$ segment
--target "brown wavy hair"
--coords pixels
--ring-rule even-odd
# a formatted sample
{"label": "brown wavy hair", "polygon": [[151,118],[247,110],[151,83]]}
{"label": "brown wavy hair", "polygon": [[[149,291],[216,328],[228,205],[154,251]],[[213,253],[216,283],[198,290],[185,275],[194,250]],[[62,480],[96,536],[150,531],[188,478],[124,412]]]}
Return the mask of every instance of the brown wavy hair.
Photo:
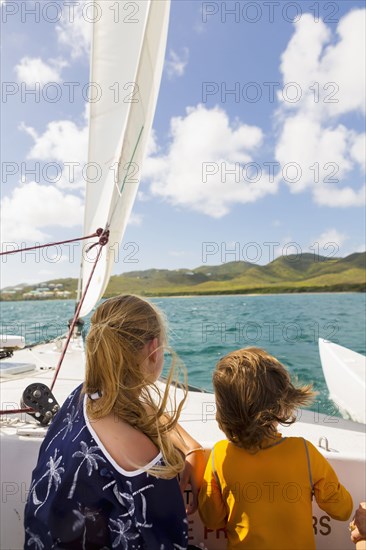
{"label": "brown wavy hair", "polygon": [[269,444],[271,439],[276,438],[277,434],[277,424],[289,425],[296,421],[295,408],[309,404],[315,395],[310,385],[299,387],[295,387],[291,381],[289,373],[281,363],[262,349],[252,347],[231,352],[219,361],[213,375],[213,383],[216,400],[216,418],[219,426],[231,442],[238,446],[254,452]]}
{"label": "brown wavy hair", "polygon": [[157,338],[161,347],[166,348],[167,339],[164,319],[162,313],[151,303],[135,295],[122,295],[107,300],[98,307],[92,317],[90,329],[86,341],[86,374],[82,393],[90,395],[98,391],[101,397],[95,400],[87,399],[87,412],[90,420],[96,420],[112,413],[117,417],[148,436],[162,453],[165,464],[152,466],[148,472],[159,477],[172,478],[183,469],[184,461],[181,454],[171,443],[170,433],[176,426],[187,394],[186,381],[183,387],[183,399],[177,404],[176,390],[183,385],[178,381],[177,370],[178,359],[174,353],[170,370],[168,374],[164,391],[158,385],[148,380],[141,357],[141,349],[152,339]]}

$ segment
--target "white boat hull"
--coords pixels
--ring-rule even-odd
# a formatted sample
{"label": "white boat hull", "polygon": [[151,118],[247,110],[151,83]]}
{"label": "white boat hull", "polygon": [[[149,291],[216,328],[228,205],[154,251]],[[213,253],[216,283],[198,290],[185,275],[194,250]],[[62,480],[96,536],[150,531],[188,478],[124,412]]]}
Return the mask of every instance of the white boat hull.
{"label": "white boat hull", "polygon": [[[0,545],[1,550],[20,550],[24,544],[23,513],[32,471],[36,463],[39,449],[46,429],[39,426],[27,415],[15,418],[8,416],[9,421],[3,420],[0,425],[1,446],[0,469],[2,483]],[[359,502],[365,499],[364,489],[366,485],[365,452],[366,443],[365,426],[336,417],[329,417],[308,411],[300,411],[301,415],[300,420],[290,427],[281,429],[285,435],[302,435],[317,446],[320,438],[327,437],[330,450],[320,449],[336,470],[340,480],[353,495],[355,509]],[[38,380],[49,385],[54,372],[53,368],[59,355],[54,343],[34,347],[32,351],[26,350],[15,353],[17,363],[31,354],[33,362],[37,363],[37,371],[22,377],[18,375],[1,380],[0,385],[2,406],[18,406],[22,391],[28,384]],[[213,394],[191,391],[181,418],[182,425],[209,450],[216,441],[223,438],[215,420],[215,403]],[[334,521],[314,504],[314,529],[318,549],[351,550],[355,547],[350,541],[347,523]],[[84,359],[80,341],[74,340],[53,392],[60,404],[72,390],[82,380]],[[213,531],[204,527],[197,514],[189,518],[190,532],[190,542],[197,544],[209,550],[224,550],[226,546],[224,530]],[[190,497],[188,490],[185,498]],[[48,365],[52,370],[45,370]]]}
{"label": "white boat hull", "polygon": [[357,422],[366,423],[366,357],[360,354],[341,346],[319,338],[319,350],[324,376],[329,390],[330,396],[342,413],[347,417]]}

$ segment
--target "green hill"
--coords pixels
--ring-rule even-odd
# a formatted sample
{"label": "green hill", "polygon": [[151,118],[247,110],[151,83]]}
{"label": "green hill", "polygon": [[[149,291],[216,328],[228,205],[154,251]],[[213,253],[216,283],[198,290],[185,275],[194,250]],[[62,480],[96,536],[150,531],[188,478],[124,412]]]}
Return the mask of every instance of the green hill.
{"label": "green hill", "polygon": [[[257,293],[315,292],[366,291],[365,269],[366,265],[366,253],[353,253],[345,258],[329,258],[316,256],[312,254],[293,255],[280,257],[264,266],[247,262],[231,262],[217,266],[201,266],[195,269],[180,269],[176,270],[158,269],[131,272],[111,277],[110,281],[104,296],[109,297],[122,293],[135,293],[140,295],[157,296]],[[63,279],[30,286],[23,285],[15,290],[10,288],[4,289],[1,293],[1,300],[18,300],[25,299],[23,295],[28,293],[28,299],[37,299],[52,298],[52,296],[42,296],[36,293],[29,298],[29,294],[40,288],[62,286],[62,291],[70,292],[70,298],[76,298],[77,279]]]}

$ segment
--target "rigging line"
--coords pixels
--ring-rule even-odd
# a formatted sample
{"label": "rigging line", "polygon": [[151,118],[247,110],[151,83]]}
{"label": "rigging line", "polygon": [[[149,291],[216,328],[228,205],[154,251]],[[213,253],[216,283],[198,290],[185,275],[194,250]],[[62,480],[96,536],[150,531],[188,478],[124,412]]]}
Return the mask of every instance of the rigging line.
{"label": "rigging line", "polygon": [[33,409],[29,408],[18,408],[20,409],[2,410],[0,411],[0,415],[11,414],[24,413],[35,412]]}
{"label": "rigging line", "polygon": [[102,229],[98,229],[95,233],[88,236],[71,239],[58,242],[49,243],[42,245],[38,245],[33,247],[21,248],[21,249],[2,252],[0,252],[0,256],[22,252],[39,249],[45,248],[47,247],[59,245],[66,244],[79,241],[84,240],[90,239],[94,237],[100,236]]}
{"label": "rigging line", "polygon": [[[77,322],[80,311],[87,292],[88,290],[103,248],[108,242],[109,231],[98,230],[99,242],[100,247],[97,255],[91,272],[87,282],[86,286],[74,315],[73,319],[71,323],[66,341],[62,351],[60,359],[58,363],[50,389],[52,391],[54,386],[67,350],[70,341],[75,327]],[[0,410],[0,416],[8,414],[26,413],[35,412],[32,408],[20,408],[18,409],[4,410]]]}
{"label": "rigging line", "polygon": [[69,332],[59,360],[50,389],[52,391],[56,381],[59,372],[64,358],[75,327],[78,320],[79,314],[88,290],[98,262],[100,258],[101,253],[104,246],[108,243],[109,231],[104,231],[100,236],[99,243],[100,247],[97,255],[91,272],[86,285],[83,293],[76,309],[73,319],[69,328]]}

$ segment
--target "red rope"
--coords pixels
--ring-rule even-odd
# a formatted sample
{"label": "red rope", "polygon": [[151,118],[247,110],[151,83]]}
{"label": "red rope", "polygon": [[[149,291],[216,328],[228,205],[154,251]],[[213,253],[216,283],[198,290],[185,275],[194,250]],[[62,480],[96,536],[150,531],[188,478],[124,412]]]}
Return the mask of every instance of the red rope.
{"label": "red rope", "polygon": [[13,254],[26,251],[35,250],[58,245],[66,244],[83,240],[86,240],[95,237],[100,237],[103,233],[103,231],[100,227],[94,234],[87,236],[58,242],[43,244],[45,245],[39,245],[31,247],[23,248],[17,250],[13,250],[4,252],[0,252],[0,256],[4,255]]}
{"label": "red rope", "polygon": [[[68,335],[59,360],[50,389],[52,391],[58,376],[62,364],[75,327],[78,320],[78,317],[93,276],[103,248],[108,243],[109,231],[98,229],[95,235],[89,237],[85,237],[84,239],[93,237],[94,236],[99,236],[99,243],[100,247],[85,288],[77,307],[69,329]],[[4,410],[0,410],[0,415],[9,414],[36,412],[30,408],[19,408],[21,409]]]}
{"label": "red rope", "polygon": [[[79,302],[72,321],[70,326],[68,335],[63,349],[61,355],[59,362],[56,368],[56,370],[51,386],[51,392],[54,386],[66,352],[73,333],[73,331],[78,320],[78,317],[82,306],[92,278],[93,276],[103,248],[108,241],[108,235],[104,234],[104,235],[100,237],[100,242],[99,240],[100,247],[87,283],[84,291]],[[109,230],[107,233],[109,234]]]}
{"label": "red rope", "polygon": [[30,408],[21,408],[19,409],[1,410],[0,413],[0,415],[7,414],[27,413],[32,412],[37,412]]}

